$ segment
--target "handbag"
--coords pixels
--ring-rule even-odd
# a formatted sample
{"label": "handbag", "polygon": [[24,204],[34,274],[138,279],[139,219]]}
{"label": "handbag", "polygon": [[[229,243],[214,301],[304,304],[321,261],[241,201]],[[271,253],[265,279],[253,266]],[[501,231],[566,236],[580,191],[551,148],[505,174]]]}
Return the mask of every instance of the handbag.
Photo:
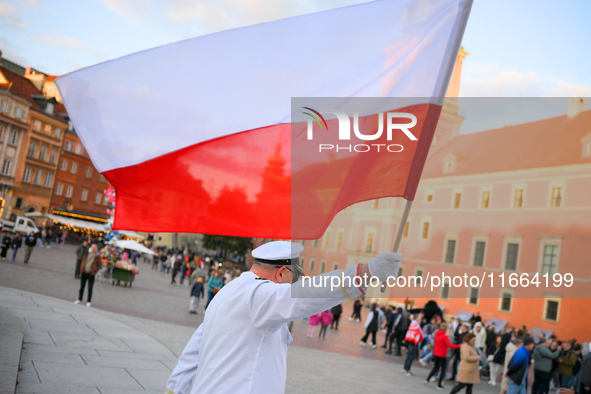
{"label": "handbag", "polygon": [[212,290],[212,294],[215,295],[219,292],[220,288],[221,287],[216,287]]}

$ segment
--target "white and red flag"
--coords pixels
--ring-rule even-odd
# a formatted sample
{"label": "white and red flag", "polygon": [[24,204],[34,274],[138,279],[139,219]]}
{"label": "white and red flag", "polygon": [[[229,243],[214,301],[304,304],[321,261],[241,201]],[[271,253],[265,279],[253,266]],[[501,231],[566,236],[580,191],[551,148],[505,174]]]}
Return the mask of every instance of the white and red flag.
{"label": "white and red flag", "polygon": [[[293,239],[319,238],[338,210],[359,201],[396,195],[413,200],[468,17],[472,0],[383,0],[231,30],[162,46],[82,69],[55,80],[74,126],[97,169],[110,181],[118,193],[114,228],[154,232],[192,232],[268,238]],[[412,133],[418,139],[405,144],[403,152],[385,154],[366,152],[326,161],[332,182],[328,188],[321,175],[325,169],[314,156],[306,164],[299,149],[295,166],[293,144],[300,140],[291,127],[293,98],[413,97],[402,112],[415,114],[418,122]],[[374,124],[370,117],[378,112],[360,112],[361,125]],[[387,143],[409,136],[399,133]],[[331,131],[331,119],[324,123]],[[293,217],[301,221],[295,227]],[[309,107],[320,112],[327,109]]]}

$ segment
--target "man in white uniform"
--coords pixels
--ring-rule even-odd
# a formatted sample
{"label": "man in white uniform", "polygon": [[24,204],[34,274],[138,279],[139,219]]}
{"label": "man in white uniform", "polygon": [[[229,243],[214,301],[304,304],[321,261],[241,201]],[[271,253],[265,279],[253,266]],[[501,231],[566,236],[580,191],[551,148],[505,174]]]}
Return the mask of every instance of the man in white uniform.
{"label": "man in white uniform", "polygon": [[[166,394],[227,393],[283,393],[285,388],[287,349],[292,339],[286,323],[325,311],[349,298],[365,294],[366,288],[352,278],[376,276],[381,282],[397,275],[402,259],[402,253],[383,253],[369,260],[368,264],[360,264],[320,275],[311,284],[318,284],[320,279],[328,285],[320,287],[310,286],[310,279],[294,282],[303,272],[299,263],[299,256],[304,247],[300,244],[283,241],[275,241],[262,245],[251,252],[255,262],[250,270],[224,286],[210,303],[202,323],[188,343],[166,385]],[[339,278],[339,287],[330,287],[337,281],[331,277]]]}

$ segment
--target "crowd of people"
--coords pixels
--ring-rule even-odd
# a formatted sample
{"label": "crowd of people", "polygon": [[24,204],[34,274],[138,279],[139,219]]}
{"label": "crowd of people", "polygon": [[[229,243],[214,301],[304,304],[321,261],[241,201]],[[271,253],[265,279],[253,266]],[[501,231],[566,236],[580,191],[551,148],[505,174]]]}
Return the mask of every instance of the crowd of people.
{"label": "crowd of people", "polygon": [[[483,376],[491,386],[500,386],[500,394],[528,393],[530,385],[532,394],[542,394],[554,390],[575,393],[589,393],[591,389],[591,356],[589,343],[580,343],[573,339],[560,340],[554,336],[547,338],[542,332],[535,335],[528,333],[526,326],[519,330],[509,326],[495,327],[494,323],[486,324],[478,314],[467,321],[457,318],[445,323],[441,313],[434,314],[426,309],[409,311],[401,307],[381,306],[374,303],[370,307],[364,326],[366,334],[361,338],[360,345],[365,347],[371,336],[370,347],[377,348],[376,335],[380,330],[386,335],[382,347],[386,353],[405,357],[402,374],[412,376],[413,363],[417,360],[420,365],[431,369],[424,384],[434,383],[437,389],[444,390],[444,381],[454,384],[450,394],[455,394],[465,388],[467,393],[471,393],[475,384],[479,383]],[[356,299],[350,320],[360,322],[362,303]],[[533,367],[533,382],[527,380]]]}

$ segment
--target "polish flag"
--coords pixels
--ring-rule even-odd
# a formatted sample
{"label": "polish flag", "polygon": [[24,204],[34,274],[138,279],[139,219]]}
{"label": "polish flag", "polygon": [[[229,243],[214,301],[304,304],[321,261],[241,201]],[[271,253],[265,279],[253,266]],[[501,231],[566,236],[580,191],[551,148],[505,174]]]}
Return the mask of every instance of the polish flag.
{"label": "polish flag", "polygon": [[[74,126],[94,164],[116,189],[117,207],[113,228],[153,232],[189,232],[279,239],[313,239],[321,236],[336,213],[355,202],[390,196],[414,198],[473,0],[383,0],[231,30],[157,47],[83,69],[58,78],[56,82]],[[304,104],[322,97],[336,98],[347,105],[357,98],[405,98],[401,106],[358,110],[358,128],[373,141],[352,132],[349,140],[343,140],[337,117],[326,109]],[[412,118],[387,119],[389,111],[416,116],[416,125],[410,130],[415,140],[399,129],[387,130],[393,124],[411,123]],[[383,114],[383,133],[373,135],[379,124],[379,113]],[[353,111],[347,113],[352,131],[355,122]]]}

